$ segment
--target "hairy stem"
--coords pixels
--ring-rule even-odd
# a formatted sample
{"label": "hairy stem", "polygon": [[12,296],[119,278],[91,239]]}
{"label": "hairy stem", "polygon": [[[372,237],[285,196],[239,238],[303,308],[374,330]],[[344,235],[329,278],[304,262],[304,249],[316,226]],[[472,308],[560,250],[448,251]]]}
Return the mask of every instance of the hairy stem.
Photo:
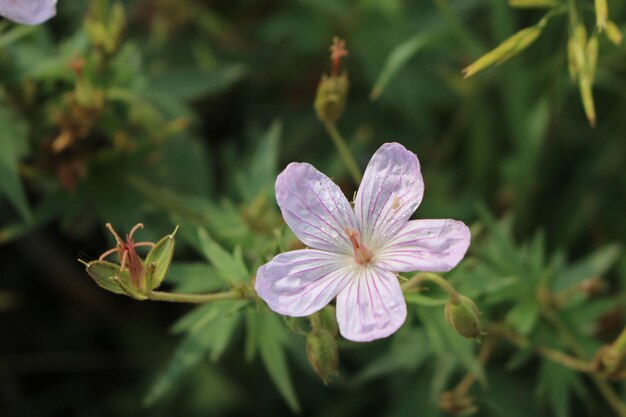
{"label": "hairy stem", "polygon": [[[574,357],[552,348],[539,346],[535,348],[536,352],[545,358],[569,368],[582,372],[591,373],[596,370],[591,362]],[[489,333],[498,335],[521,348],[528,348],[531,344],[529,340],[524,336],[516,333],[506,326],[499,324],[493,324]]]}
{"label": "hairy stem", "polygon": [[[590,376],[594,384],[608,403],[620,417],[626,417],[626,405],[608,382],[598,373],[591,373]],[[563,323],[557,313],[547,306],[545,306],[542,312],[555,329],[575,353],[580,356],[584,355],[584,350],[579,344],[574,336],[565,323]]]}
{"label": "hairy stem", "polygon": [[362,175],[355,160],[346,144],[345,140],[334,124],[330,123],[324,123],[325,129],[333,141],[337,149],[344,164],[350,173],[356,184],[360,184],[362,177]]}
{"label": "hairy stem", "polygon": [[[495,338],[489,336],[482,345],[477,358],[478,363],[484,366],[489,360],[494,350],[496,342]],[[462,395],[466,394],[475,382],[476,380],[476,374],[469,372],[459,383],[453,390],[455,392]]]}
{"label": "hairy stem", "polygon": [[460,296],[451,284],[446,280],[440,276],[436,274],[427,272],[423,272],[415,275],[408,281],[402,284],[402,288],[403,292],[407,292],[412,289],[420,285],[423,281],[428,281],[433,283],[440,287],[449,297],[454,304],[458,304],[461,300]]}
{"label": "hairy stem", "polygon": [[151,291],[146,294],[147,298],[151,300],[157,301],[200,304],[205,303],[227,300],[240,299],[246,298],[241,292],[237,290],[226,291],[226,292],[206,294],[171,293],[156,291]]}

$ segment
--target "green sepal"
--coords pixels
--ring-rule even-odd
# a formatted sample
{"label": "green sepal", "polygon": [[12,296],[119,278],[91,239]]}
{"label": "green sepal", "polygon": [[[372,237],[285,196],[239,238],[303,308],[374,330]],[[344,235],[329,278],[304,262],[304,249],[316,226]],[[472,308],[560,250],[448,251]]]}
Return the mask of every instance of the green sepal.
{"label": "green sepal", "polygon": [[113,278],[118,284],[121,288],[124,294],[134,299],[141,301],[146,300],[148,297],[139,289],[138,289],[131,284],[127,273],[126,277],[122,276],[117,276]]}
{"label": "green sepal", "polygon": [[116,277],[125,275],[124,280],[129,281],[128,271],[120,271],[120,266],[110,262],[97,260],[87,263],[81,260],[78,260],[86,266],[86,271],[100,287],[108,291],[118,294],[127,294],[120,285]]}
{"label": "green sepal", "polygon": [[306,340],[306,355],[309,362],[316,373],[322,380],[324,384],[328,384],[337,373],[339,358],[336,341],[332,334],[327,329],[318,329],[309,333]]}
{"label": "green sepal", "polygon": [[337,337],[339,334],[339,329],[338,324],[336,318],[336,308],[332,305],[328,305],[318,312],[321,327],[329,332],[333,337]]}
{"label": "green sepal", "polygon": [[175,245],[175,235],[178,229],[178,225],[171,234],[164,237],[156,243],[156,244],[150,251],[145,259],[144,265],[145,269],[145,279],[144,284],[146,289],[150,291],[159,287],[164,279],[170,266],[173,256]]}

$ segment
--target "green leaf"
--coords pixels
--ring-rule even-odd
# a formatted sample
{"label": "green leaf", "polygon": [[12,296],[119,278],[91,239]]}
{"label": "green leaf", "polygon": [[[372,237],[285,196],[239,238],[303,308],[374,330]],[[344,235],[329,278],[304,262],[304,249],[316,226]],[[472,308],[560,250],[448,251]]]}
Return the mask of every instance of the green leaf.
{"label": "green leaf", "polygon": [[432,353],[425,332],[421,329],[408,328],[399,331],[392,339],[392,343],[389,350],[376,358],[365,367],[354,379],[354,383],[361,384],[385,375],[395,374],[398,372],[414,372]]}
{"label": "green leaf", "polygon": [[458,363],[462,364],[467,370],[475,374],[477,379],[484,384],[486,380],[483,367],[475,358],[474,349],[475,343],[458,335],[448,324],[445,320],[442,314],[433,314],[431,309],[427,309],[420,306],[417,310],[433,350],[441,357],[452,358]]}
{"label": "green leaf", "polygon": [[210,237],[207,231],[199,227],[198,232],[199,241],[203,255],[207,258],[216,269],[219,275],[228,283],[232,285],[249,279],[249,274],[243,260],[240,248],[232,255],[230,254],[214,241]]}
{"label": "green leaf", "polygon": [[537,302],[533,297],[522,301],[510,310],[507,315],[506,319],[516,330],[525,335],[529,334],[534,328],[539,317],[539,306]]}
{"label": "green leaf", "polygon": [[584,390],[581,379],[573,370],[547,360],[543,360],[540,367],[539,378],[537,386],[537,394],[546,399],[555,417],[566,417],[570,415],[571,393],[572,390],[583,392]]}
{"label": "green leaf", "polygon": [[145,260],[146,275],[145,280],[146,280],[145,285],[148,290],[153,290],[159,287],[166,276],[172,260],[175,246],[175,235],[178,229],[178,226],[171,234],[166,236],[159,240],[153,248],[149,252]]}
{"label": "green leaf", "polygon": [[401,43],[392,49],[378,78],[370,94],[370,99],[375,100],[381,95],[392,78],[407,64],[410,59],[432,40],[432,33],[420,31],[419,33]]}
{"label": "green leaf", "polygon": [[120,266],[106,261],[101,261],[97,260],[85,264],[87,273],[89,274],[100,287],[108,291],[118,294],[127,294],[114,277],[120,276],[124,276],[124,279],[129,281],[128,270],[120,271]]}
{"label": "green leaf", "polygon": [[177,292],[189,292],[193,293],[206,292],[215,292],[224,289],[224,282],[217,276],[217,272],[215,268],[207,263],[193,262],[176,262],[171,265],[168,274],[168,283],[173,284]]}
{"label": "green leaf", "polygon": [[[188,369],[198,363],[208,351],[211,361],[216,361],[222,355],[240,322],[241,316],[238,312],[232,312],[246,303],[241,301],[226,302],[209,304],[193,311],[194,319],[195,326],[186,325],[188,333],[174,353],[167,368],[157,379],[143,401],[146,405],[150,405],[163,396]],[[234,307],[233,303],[238,305]]]}
{"label": "green leaf", "polygon": [[247,74],[247,70],[245,66],[238,64],[230,64],[216,70],[208,72],[203,72],[192,69],[180,69],[161,74],[152,78],[149,83],[150,90],[145,93],[147,96],[156,100],[162,99],[183,101],[217,93],[229,87],[242,79]]}
{"label": "green leaf", "polygon": [[5,111],[0,111],[0,194],[3,194],[15,208],[23,219],[28,222],[32,222],[32,216],[24,189],[18,173],[18,163],[20,158],[24,156],[27,150],[27,144],[26,131],[23,125],[15,122],[14,118]]}
{"label": "green leaf", "polygon": [[257,316],[256,318],[257,311],[253,309],[248,309],[246,312],[246,335],[244,349],[244,356],[247,362],[252,362],[256,356],[257,350],[257,341],[258,335]]}
{"label": "green leaf", "polygon": [[279,143],[282,132],[282,123],[278,121],[274,121],[264,135],[259,139],[257,147],[247,170],[239,176],[239,186],[241,194],[246,201],[252,201],[261,191],[266,190],[268,199],[274,200],[274,185],[278,172],[278,159]]}
{"label": "green leaf", "polygon": [[559,273],[556,277],[553,284],[553,291],[558,292],[566,289],[580,283],[586,278],[599,277],[606,273],[616,262],[621,254],[623,248],[618,244],[610,244],[597,250],[587,257]]}
{"label": "green leaf", "polygon": [[288,370],[285,352],[285,346],[287,333],[280,319],[274,314],[265,310],[257,312],[255,319],[256,335],[256,347],[267,370],[272,380],[287,403],[293,412],[300,412],[300,407]]}
{"label": "green leaf", "polygon": [[171,329],[174,333],[191,332],[216,318],[222,310],[213,303],[208,303],[197,307],[190,312],[180,318],[173,324]]}

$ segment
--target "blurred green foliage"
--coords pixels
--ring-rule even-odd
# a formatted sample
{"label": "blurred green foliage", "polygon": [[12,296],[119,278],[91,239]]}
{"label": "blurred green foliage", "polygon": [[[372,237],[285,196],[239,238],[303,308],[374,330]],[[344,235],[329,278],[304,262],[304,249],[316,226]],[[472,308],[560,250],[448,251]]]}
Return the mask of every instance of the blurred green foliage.
{"label": "blurred green foliage", "polygon": [[[460,70],[522,29],[540,21],[547,11],[513,9],[502,0],[409,2],[395,0],[203,1],[199,0],[59,1],[59,16],[42,27],[26,27],[0,21],[0,287],[0,415],[21,416],[62,415],[283,415],[293,412],[319,416],[350,415],[433,416],[479,410],[479,416],[614,416],[616,400],[626,401],[626,385],[552,361],[550,352],[564,352],[587,362],[624,327],[626,264],[620,247],[626,240],[626,173],[626,48],[599,36],[594,88],[596,127],[590,128],[580,102],[579,85],[569,79],[567,50],[571,23],[567,15],[553,17],[522,55],[465,81]],[[309,161],[336,180],[350,197],[356,188],[312,107],[320,75],[328,70],[328,46],[334,34],[345,38],[350,55],[345,61],[351,88],[339,127],[362,169],[380,143],[397,140],[420,156],[427,194],[416,215],[421,218],[458,218],[473,226],[473,242],[467,259],[446,277],[477,304],[487,335],[481,344],[460,338],[443,319],[444,295],[434,288],[408,294],[409,319],[396,336],[366,345],[339,340],[339,374],[325,387],[308,364],[301,327],[270,312],[261,302],[237,300],[190,308],[129,300],[99,290],[73,260],[81,249],[89,261],[109,247],[102,227],[107,221],[125,232],[138,222],[146,224],[140,240],[155,241],[178,225],[176,257],[164,284],[180,292],[214,292],[250,282],[260,264],[298,243],[282,221],[273,196],[275,176],[290,161]],[[592,1],[577,1],[580,19],[591,33],[596,22]],[[609,0],[610,19],[624,30],[626,5]]]}

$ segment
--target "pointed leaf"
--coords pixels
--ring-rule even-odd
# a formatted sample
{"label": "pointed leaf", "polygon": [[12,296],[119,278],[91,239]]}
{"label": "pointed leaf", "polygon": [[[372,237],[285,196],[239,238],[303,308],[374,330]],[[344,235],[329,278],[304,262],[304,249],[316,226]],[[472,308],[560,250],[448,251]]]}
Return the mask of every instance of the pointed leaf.
{"label": "pointed leaf", "polygon": [[153,290],[159,287],[166,275],[172,260],[175,246],[175,240],[174,238],[178,228],[177,226],[173,233],[162,238],[149,252],[145,260],[146,272],[145,283],[147,290]]}
{"label": "pointed leaf", "polygon": [[128,271],[120,271],[120,266],[109,262],[96,260],[98,261],[93,261],[86,264],[86,271],[100,287],[108,291],[118,294],[127,294],[120,286],[115,277],[122,275],[128,276]]}
{"label": "pointed leaf", "polygon": [[558,292],[578,284],[587,278],[598,277],[606,273],[609,269],[617,260],[621,254],[621,246],[617,244],[610,244],[599,249],[584,259],[580,261],[558,274],[554,281],[553,287],[553,291]]}
{"label": "pointed leaf", "polygon": [[279,318],[268,312],[258,314],[257,327],[257,339],[258,349],[263,362],[272,380],[291,409],[295,412],[300,412],[300,407],[288,370],[284,347],[285,339],[285,330]]}
{"label": "pointed leaf", "polygon": [[208,352],[212,361],[217,360],[225,350],[241,319],[240,313],[232,311],[235,303],[240,306],[246,302],[238,301],[233,301],[205,305],[193,312],[195,318],[203,322],[201,326],[193,326],[174,353],[166,369],[158,378],[144,399],[146,405],[152,404],[168,391],[181,376],[191,367],[198,363],[204,356]]}
{"label": "pointed leaf", "polygon": [[391,51],[380,74],[377,79],[375,84],[370,94],[371,100],[376,100],[383,92],[387,85],[400,70],[407,64],[410,59],[432,40],[433,36],[431,32],[426,32],[420,31],[419,33],[394,47]]}
{"label": "pointed leaf", "polygon": [[224,281],[232,285],[248,279],[249,274],[243,260],[240,249],[235,251],[233,256],[225,250],[211,238],[205,229],[199,227],[198,232],[199,240],[203,254],[210,261]]}

